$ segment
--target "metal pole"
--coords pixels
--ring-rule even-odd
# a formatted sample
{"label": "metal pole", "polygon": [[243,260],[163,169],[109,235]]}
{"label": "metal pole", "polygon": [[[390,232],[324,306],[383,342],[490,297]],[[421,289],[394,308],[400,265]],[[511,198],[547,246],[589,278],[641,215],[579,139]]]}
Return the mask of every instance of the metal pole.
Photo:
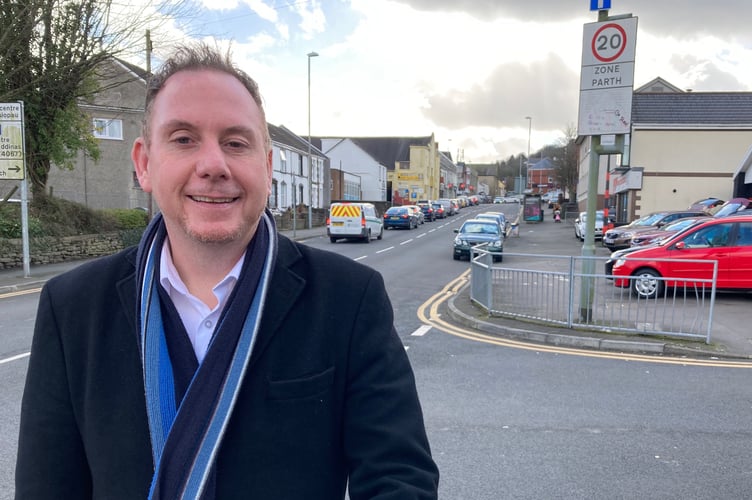
{"label": "metal pole", "polygon": [[598,151],[600,144],[600,136],[591,136],[589,169],[588,176],[587,208],[586,212],[585,237],[582,253],[583,258],[582,271],[582,282],[580,300],[580,317],[582,321],[589,322],[592,318],[592,307],[594,296],[594,280],[595,262],[593,258],[595,254],[594,234],[597,204],[599,168],[600,158]]}
{"label": "metal pole", "polygon": [[307,53],[308,67],[308,192],[309,196],[308,205],[308,229],[312,228],[312,208],[313,204],[312,193],[313,193],[312,186],[312,172],[313,168],[312,164],[311,147],[311,57],[318,57],[318,53],[314,52]]}
{"label": "metal pole", "polygon": [[526,180],[526,189],[529,189],[530,179],[529,173],[530,161],[530,153],[531,137],[532,121],[532,117],[526,115],[525,119],[527,119],[529,123],[528,143],[527,152],[527,157]]}

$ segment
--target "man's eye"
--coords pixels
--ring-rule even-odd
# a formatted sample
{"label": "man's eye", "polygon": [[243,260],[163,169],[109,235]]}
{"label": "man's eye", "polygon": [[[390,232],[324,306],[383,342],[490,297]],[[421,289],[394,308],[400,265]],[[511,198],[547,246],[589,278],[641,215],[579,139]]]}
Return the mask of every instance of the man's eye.
{"label": "man's eye", "polygon": [[180,136],[182,137],[177,137],[173,140],[176,142],[180,144],[187,144],[191,141],[189,137],[185,136]]}

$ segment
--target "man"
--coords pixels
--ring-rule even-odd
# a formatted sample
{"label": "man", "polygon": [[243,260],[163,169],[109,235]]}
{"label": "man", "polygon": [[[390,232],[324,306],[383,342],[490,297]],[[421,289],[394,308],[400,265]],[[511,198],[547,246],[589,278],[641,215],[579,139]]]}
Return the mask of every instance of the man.
{"label": "man", "polygon": [[82,266],[48,282],[41,295],[23,402],[16,476],[17,499],[139,499],[328,499],[343,498],[348,487],[351,500],[437,498],[438,472],[430,454],[411,367],[393,325],[392,310],[380,274],[351,260],[295,243],[277,233],[272,219],[264,210],[272,179],[272,150],[261,100],[256,83],[215,51],[203,46],[180,49],[149,83],[142,136],[133,145],[132,157],[141,187],[152,194],[162,212],[148,227],[138,247]]}

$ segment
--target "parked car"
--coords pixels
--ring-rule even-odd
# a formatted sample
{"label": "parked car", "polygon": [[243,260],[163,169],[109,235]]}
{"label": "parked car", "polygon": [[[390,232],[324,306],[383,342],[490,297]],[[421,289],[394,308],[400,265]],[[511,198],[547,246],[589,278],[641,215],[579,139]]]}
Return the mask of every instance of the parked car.
{"label": "parked car", "polygon": [[653,212],[638,219],[627,225],[608,230],[604,236],[603,241],[603,245],[613,251],[622,248],[626,248],[631,246],[631,240],[635,233],[641,230],[658,228],[681,218],[688,217],[695,217],[708,215],[702,211],[686,210],[681,210],[679,211],[669,211]]}
{"label": "parked car", "polygon": [[475,215],[474,218],[479,219],[486,219],[493,220],[499,223],[502,230],[503,235],[506,236],[506,232],[509,224],[504,213],[500,212],[486,212]]}
{"label": "parked car", "polygon": [[459,211],[459,206],[456,201],[447,198],[443,198],[436,201],[441,203],[445,210],[447,216],[451,216],[457,214]]}
{"label": "parked car", "polygon": [[707,217],[688,217],[680,219],[661,227],[653,229],[648,229],[644,231],[640,231],[635,233],[631,240],[631,247],[647,245],[669,237],[686,228],[710,218],[708,215]]}
{"label": "parked car", "polygon": [[[584,242],[586,233],[587,221],[587,212],[580,212],[580,213],[574,222],[574,227],[575,237]],[[594,239],[597,240],[601,240],[603,236],[604,216],[604,211],[601,210],[596,211],[596,215]]]}
{"label": "parked car", "polygon": [[705,211],[708,212],[712,209],[725,203],[725,201],[721,199],[713,197],[708,197],[696,201],[690,205],[689,210]]}
{"label": "parked car", "polygon": [[447,217],[447,214],[442,204],[438,202],[433,202],[432,205],[434,211],[434,215],[436,219],[443,219]]}
{"label": "parked car", "polygon": [[331,243],[335,243],[339,239],[358,239],[367,243],[374,237],[380,240],[382,239],[384,227],[382,218],[378,216],[374,205],[370,203],[340,202],[331,203],[326,221],[327,231]]}
{"label": "parked car", "polygon": [[417,206],[419,207],[423,214],[425,221],[431,222],[435,220],[436,216],[434,211],[434,207],[430,203],[426,202],[422,203],[419,202]]}
{"label": "parked car", "polygon": [[715,217],[721,217],[734,214],[752,208],[752,200],[745,198],[734,198],[710,210],[710,213]]}
{"label": "parked car", "polygon": [[661,296],[668,287],[692,287],[693,283],[685,280],[709,280],[713,278],[713,261],[717,261],[716,289],[752,290],[752,215],[738,215],[728,217],[712,218],[655,245],[633,251],[619,258],[613,265],[614,284],[619,287],[630,288],[635,295],[647,299]]}
{"label": "parked car", "polygon": [[384,229],[397,228],[401,228],[412,229],[418,227],[418,219],[414,212],[403,206],[394,206],[396,207],[391,207],[385,212],[383,217],[384,221],[383,220]]}
{"label": "parked car", "polygon": [[425,220],[425,218],[421,209],[416,205],[404,205],[404,207],[405,207],[412,211],[415,215],[418,221],[418,224],[424,224]]}
{"label": "parked car", "polygon": [[453,249],[453,256],[454,260],[459,260],[466,256],[468,260],[474,256],[473,247],[483,243],[487,243],[486,249],[491,253],[495,262],[502,262],[503,242],[504,238],[502,233],[501,228],[497,222],[491,220],[473,219],[469,219],[463,223],[460,228],[453,231],[458,235],[454,238]]}

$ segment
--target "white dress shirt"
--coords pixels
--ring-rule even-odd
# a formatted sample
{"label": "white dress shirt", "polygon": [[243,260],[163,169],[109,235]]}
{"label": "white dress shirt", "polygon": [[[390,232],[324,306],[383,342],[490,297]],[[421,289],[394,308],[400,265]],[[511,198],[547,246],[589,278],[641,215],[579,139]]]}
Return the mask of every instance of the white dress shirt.
{"label": "white dress shirt", "polygon": [[218,303],[212,310],[203,302],[189,292],[173,263],[168,240],[165,240],[162,249],[160,261],[160,283],[167,292],[178,312],[192,345],[199,364],[203,361],[207,351],[220,315],[238,279],[245,257],[245,253],[226,276],[212,288]]}

